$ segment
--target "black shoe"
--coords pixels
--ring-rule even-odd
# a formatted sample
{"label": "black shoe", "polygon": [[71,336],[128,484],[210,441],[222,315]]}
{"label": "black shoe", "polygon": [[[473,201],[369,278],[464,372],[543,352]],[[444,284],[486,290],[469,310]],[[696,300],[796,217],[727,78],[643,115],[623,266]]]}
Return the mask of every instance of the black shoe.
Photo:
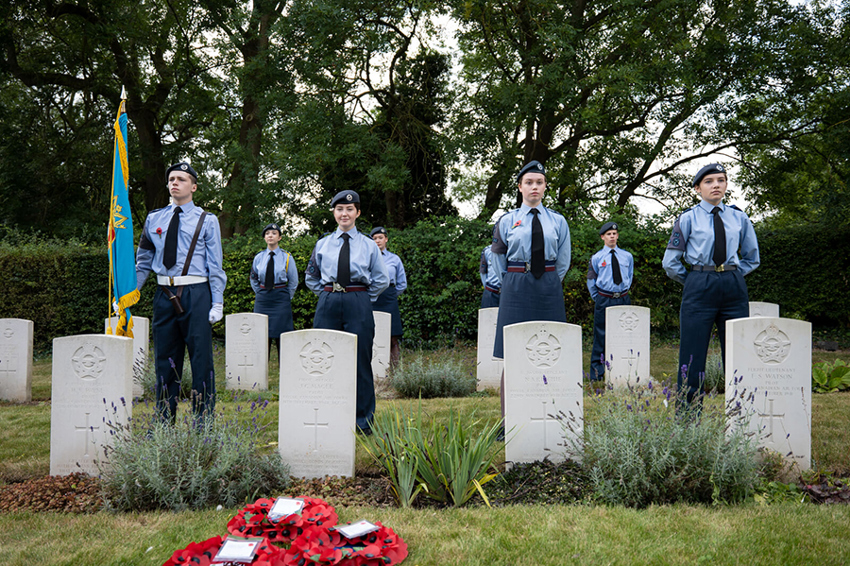
{"label": "black shoe", "polygon": [[361,428],[357,427],[357,433],[366,436],[371,436],[373,433],[371,429],[372,428]]}

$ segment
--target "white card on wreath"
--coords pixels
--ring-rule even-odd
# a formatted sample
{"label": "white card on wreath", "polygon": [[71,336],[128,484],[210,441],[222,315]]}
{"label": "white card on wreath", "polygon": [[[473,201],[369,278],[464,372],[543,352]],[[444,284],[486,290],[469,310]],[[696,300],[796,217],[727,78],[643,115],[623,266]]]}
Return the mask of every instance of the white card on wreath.
{"label": "white card on wreath", "polygon": [[233,562],[250,564],[254,559],[257,550],[263,539],[259,538],[242,539],[227,537],[213,560],[213,563]]}
{"label": "white card on wreath", "polygon": [[378,526],[366,520],[361,520],[341,527],[337,527],[336,530],[340,532],[344,536],[349,539],[353,539],[378,530]]}
{"label": "white card on wreath", "polygon": [[267,515],[269,520],[273,521],[299,512],[303,509],[304,505],[303,499],[280,497],[275,500],[275,502]]}

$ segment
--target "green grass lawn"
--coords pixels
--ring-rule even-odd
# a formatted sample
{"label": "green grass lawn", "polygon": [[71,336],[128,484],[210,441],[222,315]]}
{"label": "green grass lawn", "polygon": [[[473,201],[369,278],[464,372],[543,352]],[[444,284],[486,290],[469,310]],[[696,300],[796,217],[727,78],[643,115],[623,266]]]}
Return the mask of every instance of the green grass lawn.
{"label": "green grass lawn", "polygon": [[[524,506],[490,509],[479,507],[442,510],[347,507],[338,509],[341,520],[368,519],[381,521],[396,530],[407,542],[411,553],[405,564],[417,565],[464,564],[850,564],[850,537],[846,537],[850,506],[821,506],[787,503],[765,507],[751,503],[737,507],[661,506],[639,511],[599,506]],[[178,513],[115,514],[104,512],[88,515],[0,513],[0,564],[162,564],[172,552],[194,541],[225,533],[225,525],[236,509]],[[22,405],[0,403],[0,481],[7,482],[47,475],[49,467],[50,404],[50,358],[37,359],[34,370],[33,403]],[[850,472],[850,392],[813,396],[813,466],[845,476]],[[499,418],[499,398],[492,395],[477,395],[469,398],[424,400],[421,405],[428,419],[444,419],[450,412],[487,421]],[[218,408],[228,415],[257,397],[256,392],[234,396],[224,392],[223,350],[215,351],[220,393]],[[662,345],[652,348],[652,373],[661,381],[673,373],[678,355],[674,346]],[[460,345],[446,352],[405,352],[405,356],[455,357],[474,372],[474,349]],[[277,438],[277,402],[273,399],[268,408],[264,444],[273,451]],[[378,412],[394,406],[416,411],[419,401],[380,399]],[[358,449],[356,469],[361,473],[372,466],[367,456]],[[277,358],[273,354],[270,375],[271,393],[278,385]],[[831,361],[843,354],[815,352],[815,361]],[[594,398],[586,396],[586,417],[593,419]],[[137,417],[151,409],[142,404],[134,409]]]}

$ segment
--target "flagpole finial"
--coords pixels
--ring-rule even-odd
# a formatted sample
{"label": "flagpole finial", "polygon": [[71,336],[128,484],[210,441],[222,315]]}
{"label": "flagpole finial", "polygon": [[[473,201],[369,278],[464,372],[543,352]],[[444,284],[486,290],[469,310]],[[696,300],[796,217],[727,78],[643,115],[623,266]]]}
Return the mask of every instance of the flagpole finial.
{"label": "flagpole finial", "polygon": [[122,84],[121,96],[120,94],[121,100],[126,100],[126,92],[124,87]]}

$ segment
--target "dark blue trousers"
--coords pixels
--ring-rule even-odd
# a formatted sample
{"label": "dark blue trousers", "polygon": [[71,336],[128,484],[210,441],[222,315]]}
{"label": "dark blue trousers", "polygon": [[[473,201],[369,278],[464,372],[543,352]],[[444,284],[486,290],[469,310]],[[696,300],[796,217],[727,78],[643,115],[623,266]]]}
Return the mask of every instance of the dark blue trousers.
{"label": "dark blue trousers", "polygon": [[[177,406],[183,372],[184,352],[188,348],[192,372],[192,406],[195,416],[200,419],[207,415],[212,416],[215,405],[215,382],[212,347],[212,332],[208,317],[211,306],[211,292],[208,282],[184,286],[181,299],[184,312],[179,315],[175,312],[171,302],[160,287],[156,291],[153,304],[153,334],[155,355],[156,385],[156,406],[159,417],[163,422],[175,423]],[[173,294],[177,288],[170,288]]]}
{"label": "dark blue trousers", "polygon": [[480,308],[485,308],[500,307],[500,294],[494,293],[485,287],[481,300]]}
{"label": "dark blue trousers", "polygon": [[590,362],[590,380],[594,381],[603,379],[606,367],[604,358],[605,354],[604,350],[605,344],[605,310],[609,307],[613,306],[630,305],[631,301],[630,295],[617,298],[610,298],[597,295],[594,312],[594,339]]}
{"label": "dark blue trousers", "polygon": [[678,374],[677,382],[680,392],[685,384],[688,404],[701,393],[704,380],[707,351],[711,336],[712,327],[716,324],[725,367],[725,324],[727,320],[749,317],[748,291],[741,271],[713,272],[690,271],[685,281],[680,312],[680,342]]}
{"label": "dark blue trousers", "polygon": [[371,363],[375,328],[372,305],[369,294],[365,292],[333,293],[324,291],[320,294],[313,324],[314,329],[340,330],[357,335],[357,379],[356,426],[365,431],[370,430],[376,405],[376,401]]}

